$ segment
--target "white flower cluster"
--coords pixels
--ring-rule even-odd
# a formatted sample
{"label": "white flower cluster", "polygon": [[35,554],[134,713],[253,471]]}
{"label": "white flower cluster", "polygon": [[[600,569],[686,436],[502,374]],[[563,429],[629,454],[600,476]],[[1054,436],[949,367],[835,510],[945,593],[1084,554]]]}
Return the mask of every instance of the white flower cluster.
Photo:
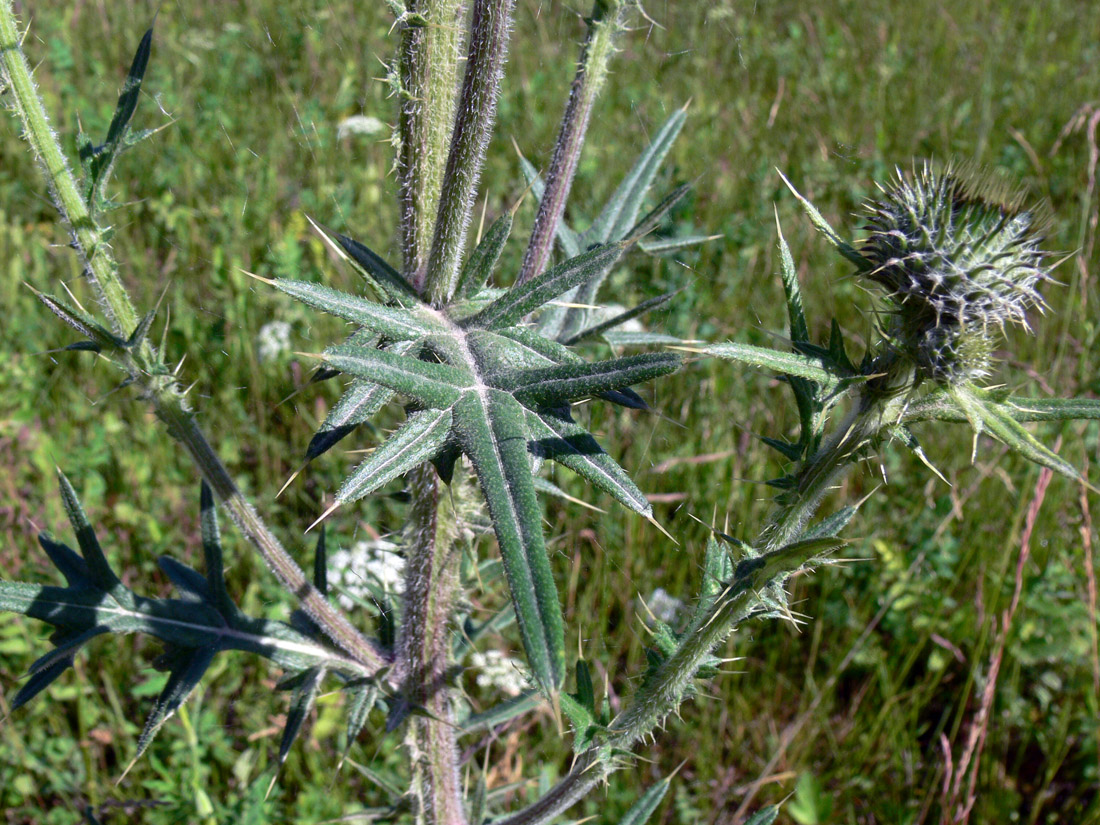
{"label": "white flower cluster", "polygon": [[530,676],[524,664],[494,649],[490,649],[484,652],[476,651],[470,655],[469,665],[477,670],[476,683],[482,687],[493,687],[511,696],[517,696],[531,685]]}
{"label": "white flower cluster", "polygon": [[372,587],[388,594],[399,595],[402,591],[405,560],[394,543],[383,539],[359,541],[349,549],[338,549],[329,556],[330,584],[340,592],[339,602],[346,610],[355,607],[355,599],[369,598]]}
{"label": "white flower cluster", "polygon": [[281,353],[290,350],[290,340],[291,326],[287,321],[275,320],[262,326],[257,337],[258,356],[261,363],[276,359]]}

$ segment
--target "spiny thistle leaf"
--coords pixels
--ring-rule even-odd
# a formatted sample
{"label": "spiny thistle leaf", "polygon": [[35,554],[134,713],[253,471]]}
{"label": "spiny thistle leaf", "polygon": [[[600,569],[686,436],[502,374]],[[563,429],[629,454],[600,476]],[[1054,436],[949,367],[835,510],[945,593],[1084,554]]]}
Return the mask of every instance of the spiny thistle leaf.
{"label": "spiny thistle leaf", "polygon": [[400,394],[405,395],[431,408],[440,409],[452,406],[462,394],[462,390],[469,386],[469,375],[462,370],[445,364],[431,363],[382,350],[340,345],[327,349],[323,356],[328,363],[342,372],[381,384]]}
{"label": "spiny thistle leaf", "polygon": [[620,821],[619,825],[644,825],[650,818],[667,793],[671,785],[671,777],[666,777],[646,790],[631,807],[626,814]]}
{"label": "spiny thistle leaf", "polygon": [[[394,396],[394,390],[374,382],[357,379],[353,381],[327,416],[321,427],[311,440],[306,452],[306,462],[311,461],[325,452],[381,410]],[[387,350],[400,355],[415,355],[419,353],[413,342],[400,341],[384,346]],[[373,345],[377,341],[365,341],[364,345]],[[339,370],[333,370],[334,374],[339,374]]]}
{"label": "spiny thistle leaf", "polygon": [[0,610],[19,613],[50,624],[56,629],[50,639],[56,647],[31,666],[30,678],[12,702],[18,708],[50,684],[73,663],[74,654],[87,642],[105,633],[146,633],[165,643],[165,652],[154,664],[170,674],[139,739],[137,756],[144,752],[154,735],[190,694],[219,651],[236,650],[262,655],[292,674],[317,670],[334,672],[346,678],[363,678],[363,667],[332,648],[318,636],[306,635],[288,624],[247,616],[231,601],[225,589],[221,546],[212,493],[204,484],[201,495],[203,552],[207,564],[205,577],[175,560],[162,557],[159,565],[180,592],[180,598],[153,599],[137,595],[120,581],[111,569],[70,482],[59,473],[62,500],[77,537],[81,555],[45,535],[39,535],[40,544],[68,583],[63,587],[0,581]]}
{"label": "spiny thistle leaf", "polygon": [[574,422],[564,410],[560,413],[527,411],[526,415],[529,429],[533,438],[532,448],[580,475],[631,509],[647,517],[652,516],[652,507],[642,492],[619,465],[606,453],[586,430]]}
{"label": "spiny thistle leaf", "polygon": [[522,408],[517,401],[505,392],[489,389],[481,393],[468,393],[455,407],[456,434],[473,463],[491,514],[528,659],[534,676],[544,691],[555,692],[564,678],[564,629],[560,605],[542,534],[541,513],[536,499],[527,452],[527,437]]}
{"label": "spiny thistle leaf", "polygon": [[593,325],[563,339],[562,343],[567,346],[571,346],[583,340],[601,335],[641,315],[666,303],[678,294],[678,291],[671,292],[649,299],[602,322]]}
{"label": "spiny thistle leaf", "polygon": [[383,305],[315,283],[276,278],[270,283],[281,291],[308,305],[358,325],[391,341],[400,341],[417,339],[440,331],[439,325],[432,322],[425,314]]}
{"label": "spiny thistle leaf", "polygon": [[103,145],[95,146],[86,138],[80,141],[80,157],[84,172],[84,199],[93,215],[104,205],[104,190],[118,156],[127,148],[153,132],[148,130],[134,137],[130,136],[130,122],[136,110],[143,80],[149,62],[153,32],[151,27],[145,33],[136,52],[119,98]]}
{"label": "spiny thistle leaf", "polygon": [[373,492],[391,480],[405,474],[438,454],[450,439],[452,416],[450,409],[428,410],[410,415],[406,423],[363,461],[344,482],[336,496],[337,501],[341,503],[352,502]]}
{"label": "spiny thistle leaf", "polygon": [[[999,402],[1003,412],[1018,422],[1086,420],[1100,420],[1100,399],[1080,398],[1030,398],[1019,396],[1009,396]],[[935,420],[953,423],[967,423],[967,417],[946,392],[936,392],[916,400],[906,407],[903,420],[909,422]],[[981,396],[984,391],[972,390]]]}
{"label": "spiny thistle leaf", "polygon": [[[331,235],[359,273],[370,285],[394,302],[412,304],[420,303],[420,299],[413,287],[392,267],[379,256],[361,243],[334,231]],[[327,235],[327,230],[320,230]]]}
{"label": "spiny thistle leaf", "polygon": [[53,296],[35,291],[36,295],[42,303],[61,320],[88,338],[97,347],[97,351],[104,350],[110,351],[125,348],[128,343],[123,339],[119,338],[104,328],[81,311],[73,308]]}
{"label": "spiny thistle leaf", "polygon": [[768,806],[751,815],[744,825],[772,825],[774,824],[781,809],[777,806]]}
{"label": "spiny thistle leaf", "polygon": [[[488,504],[526,651],[535,678],[544,693],[554,694],[564,678],[564,640],[561,611],[543,537],[534,476],[542,451],[531,442],[544,441],[550,456],[578,472],[639,513],[651,514],[650,504],[624,473],[565,412],[570,402],[594,395],[635,409],[647,407],[630,385],[675,371],[681,362],[675,353],[649,354],[589,363],[563,345],[521,325],[559,295],[608,270],[627,246],[621,242],[596,247],[488,299],[489,289],[477,289],[492,268],[506,237],[510,218],[495,223],[468,265],[471,298],[460,296],[452,304],[435,309],[390,293],[389,304],[375,304],[309,284],[278,282],[274,285],[307,303],[362,325],[359,335],[324,351],[325,366],[353,377],[352,385],[311,442],[307,458],[318,456],[384,404],[393,392],[415,401],[404,424],[363,462],[338,491],[334,507],[368,494],[420,464],[431,461],[448,482],[459,454],[469,456]],[[368,250],[342,242],[342,248],[375,274],[391,272]],[[391,724],[412,710],[399,708],[389,716]]]}
{"label": "spiny thistle leaf", "polygon": [[515,286],[468,321],[467,325],[490,329],[512,326],[518,323],[527,315],[587,280],[610,269],[622,254],[624,244],[614,243],[600,246],[566,261],[521,284]]}
{"label": "spiny thistle leaf", "polygon": [[782,374],[815,382],[828,390],[834,389],[841,381],[852,376],[844,374],[834,365],[821,358],[807,356],[799,353],[791,353],[740,343],[728,342],[700,347],[701,352],[725,359],[742,362],[753,366],[772,370]]}
{"label": "spiny thistle leaf", "polygon": [[655,135],[591,226],[582,236],[582,246],[594,243],[605,243],[625,237],[634,224],[646,196],[659,170],[660,166],[686,121],[686,109],[681,108],[670,116]]}
{"label": "spiny thistle leaf", "polygon": [[513,213],[509,210],[499,217],[490,227],[485,235],[471,253],[461,272],[456,287],[456,298],[461,299],[471,297],[482,290],[490,278],[512,229],[513,221]]}
{"label": "spiny thistle leaf", "polygon": [[279,748],[278,761],[280,765],[284,763],[291,748],[315,702],[325,675],[325,669],[321,667],[311,667],[298,676],[294,685],[288,714]]}

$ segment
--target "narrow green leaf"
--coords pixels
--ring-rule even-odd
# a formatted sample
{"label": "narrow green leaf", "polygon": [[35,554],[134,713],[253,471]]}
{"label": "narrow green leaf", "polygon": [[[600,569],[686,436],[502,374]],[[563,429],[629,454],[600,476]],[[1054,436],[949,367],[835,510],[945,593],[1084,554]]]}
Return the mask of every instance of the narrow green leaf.
{"label": "narrow green leaf", "polygon": [[345,503],[355,501],[375,491],[393,479],[403,475],[438,454],[448,442],[452,419],[451,410],[433,410],[411,413],[406,422],[370,454],[344,482],[336,496],[337,502]]}
{"label": "narrow green leaf", "polygon": [[351,263],[368,282],[396,302],[407,304],[420,302],[419,296],[415,290],[397,271],[371,250],[364,245],[339,233],[330,232],[349,258]]}
{"label": "narrow green leaf", "polygon": [[1079,471],[1071,464],[1063,459],[1032,436],[1002,405],[979,397],[965,388],[953,388],[952,393],[955,400],[968,415],[976,415],[984,429],[1003,443],[1029,460],[1076,481],[1082,480]]}
{"label": "narrow green leaf", "polygon": [[145,314],[140,320],[128,339],[126,343],[127,348],[133,351],[138,349],[143,344],[156,315],[156,311],[154,310]]}
{"label": "narrow green leaf", "polygon": [[645,197],[656,176],[660,166],[686,121],[686,111],[680,108],[668,118],[655,135],[591,226],[582,236],[582,244],[601,243],[623,239],[635,223]]}
{"label": "narrow green leaf", "polygon": [[512,229],[513,216],[511,211],[506,211],[492,225],[478,244],[470,254],[460,274],[456,289],[456,298],[468,298],[480,291],[488,282],[497,263]]}
{"label": "narrow green leaf", "polygon": [[595,692],[590,670],[586,660],[578,659],[576,666],[576,685],[577,689],[576,696],[578,702],[594,714],[596,713]]}
{"label": "narrow green leaf", "polygon": [[492,518],[529,664],[536,680],[545,693],[554,693],[561,686],[565,673],[564,632],[561,610],[542,532],[541,516],[532,480],[523,407],[508,394],[493,388],[465,395],[454,408],[454,427],[464,451],[473,463]]}
{"label": "narrow green leaf", "polygon": [[612,496],[626,507],[647,517],[652,516],[652,507],[643,493],[619,464],[607,454],[584,428],[567,418],[551,414],[527,411],[526,416],[534,450],[572,470]]}
{"label": "narrow green leaf", "polygon": [[666,303],[680,291],[673,291],[647,300],[630,309],[618,314],[607,320],[584,329],[563,339],[562,343],[567,346],[571,346],[582,340],[598,336],[626,322]]}
{"label": "narrow green leaf", "polygon": [[463,326],[490,329],[514,326],[526,316],[574,287],[607,270],[618,260],[624,248],[623,244],[616,243],[601,246],[569,259],[522,284],[515,285],[504,295],[464,322]]}
{"label": "narrow green leaf", "polygon": [[644,825],[650,818],[667,793],[671,784],[671,777],[666,777],[646,790],[631,807],[626,814],[620,821],[620,825]]}
{"label": "narrow green leaf", "polygon": [[216,504],[210,487],[203,480],[200,490],[200,521],[205,573],[214,606],[222,616],[238,618],[243,616],[228,594],[224,578],[224,560],[216,509]]}
{"label": "narrow green leaf", "polygon": [[644,331],[626,331],[613,329],[603,333],[604,341],[612,346],[675,346],[687,343],[679,337],[666,334]]}
{"label": "narrow green leaf", "polygon": [[744,825],[774,825],[780,811],[779,806],[768,806],[753,814],[749,819],[745,821]]}
{"label": "narrow green leaf", "polygon": [[856,506],[846,506],[825,518],[807,530],[800,536],[800,540],[805,541],[827,538],[835,538],[845,528],[855,515],[858,510]]}
{"label": "narrow green leaf", "polygon": [[163,725],[187,698],[204,675],[217,651],[217,648],[188,648],[172,647],[154,664],[161,670],[169,670],[169,677],[146,723],[137,745],[135,760],[142,755],[156,734]]}
{"label": "narrow green leaf", "polygon": [[382,350],[341,345],[327,349],[324,354],[326,362],[345,373],[377,383],[416,400],[430,408],[443,409],[453,405],[461,393],[473,383],[473,378],[465,371],[445,364],[431,363],[412,357],[400,355]]}
{"label": "narrow green leaf", "polygon": [[87,565],[89,577],[93,584],[108,593],[115,594],[124,587],[110,567],[96,537],[95,533],[71,484],[65,475],[58,469],[58,481],[63,504],[70,522],[73,528],[84,560]]}
{"label": "narrow green leaf", "polygon": [[320,667],[309,668],[303,675],[305,677],[294,687],[282,738],[280,744],[278,759],[279,766],[284,763],[291,747],[298,735],[305,720],[314,704],[325,674],[324,668]]}
{"label": "narrow green leaf", "polygon": [[327,597],[328,593],[328,562],[326,530],[323,524],[320,529],[315,549],[314,561],[313,580],[314,585],[321,594]]}
{"label": "narrow green leaf", "polygon": [[486,710],[470,716],[461,723],[462,733],[464,735],[480,730],[494,728],[504,724],[539,707],[545,701],[538,691],[531,690],[496,704]]}
{"label": "narrow green leaf", "polygon": [[392,341],[411,340],[439,332],[442,328],[408,310],[387,306],[312,282],[283,279],[276,279],[270,282],[281,291],[308,305],[343,319],[357,324]]}
{"label": "narrow green leaf", "polygon": [[378,698],[380,691],[377,685],[371,680],[356,680],[344,687],[344,691],[347,696],[347,718],[345,756],[355,742],[363,728]]}
{"label": "narrow green leaf", "polygon": [[830,389],[839,382],[840,377],[832,373],[821,359],[795,353],[791,353],[740,343],[728,342],[701,347],[700,350],[706,354],[729,360],[737,361],[757,367],[771,370],[785,375],[808,379]]}
{"label": "narrow green leaf", "polygon": [[[1100,420],[1100,399],[1082,398],[1030,398],[1019,396],[1009,396],[1001,402],[1002,409],[1015,420],[1022,423],[1044,421]],[[915,401],[905,408],[903,420],[908,423],[933,420],[955,423],[967,423],[965,413],[944,393],[938,392]]]}
{"label": "narrow green leaf", "polygon": [[[306,462],[311,461],[324,453],[374,415],[392,399],[394,393],[390,388],[366,380],[354,380],[327,416],[321,427],[311,440],[306,452]],[[382,347],[396,354],[415,358],[419,353],[419,347],[412,342],[400,341]],[[365,346],[372,346],[374,342],[367,342]]]}
{"label": "narrow green leaf", "polygon": [[661,223],[672,209],[691,191],[691,186],[687,184],[682,184],[675,189],[631,228],[627,234],[626,239],[635,238],[639,239],[655,230]]}
{"label": "narrow green leaf", "polygon": [[[790,250],[784,236],[776,214],[776,226],[779,242],[782,281],[785,293],[791,340],[797,349],[798,343],[808,343],[810,339],[808,327],[805,317],[798,276]],[[791,375],[788,380],[795,398],[800,421],[800,435],[798,443],[800,453],[813,449],[814,433],[814,417],[819,408],[817,397],[816,388],[812,382],[804,378]]]}
{"label": "narrow green leaf", "polygon": [[680,359],[675,353],[648,353],[603,361],[564,364],[544,368],[508,371],[491,375],[488,379],[493,385],[509,391],[527,407],[559,406],[563,403],[616,390],[676,371],[680,365]]}
{"label": "narrow green leaf", "polygon": [[643,252],[650,255],[661,255],[670,254],[694,246],[720,239],[722,235],[684,235],[664,238],[646,239],[639,241],[638,248]]}
{"label": "narrow green leaf", "polygon": [[863,271],[870,269],[872,264],[850,244],[842,239],[810,201],[803,197],[780,170],[780,177],[797,199],[815,227],[837,250],[844,257]]}
{"label": "narrow green leaf", "polygon": [[45,304],[48,309],[64,322],[85,336],[102,349],[109,351],[126,348],[126,341],[117,337],[80,311],[72,308],[53,296],[36,292],[37,297]]}

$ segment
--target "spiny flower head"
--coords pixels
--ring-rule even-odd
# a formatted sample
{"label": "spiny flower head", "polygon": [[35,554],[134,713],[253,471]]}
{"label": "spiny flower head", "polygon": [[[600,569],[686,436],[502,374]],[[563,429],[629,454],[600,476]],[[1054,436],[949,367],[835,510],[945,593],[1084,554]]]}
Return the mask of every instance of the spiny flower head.
{"label": "spiny flower head", "polygon": [[869,235],[860,251],[872,266],[865,276],[887,290],[892,318],[883,328],[891,346],[914,362],[921,377],[954,384],[986,375],[997,335],[1008,322],[1027,327],[1026,314],[1031,307],[1044,307],[1037,286],[1049,277],[1043,263],[1048,254],[1038,248],[1042,239],[1035,213],[1024,208],[1021,193],[1009,191],[1003,183],[969,168],[949,165],[941,169],[927,163],[908,177],[899,170],[893,184],[882,188],[882,199],[865,204]]}

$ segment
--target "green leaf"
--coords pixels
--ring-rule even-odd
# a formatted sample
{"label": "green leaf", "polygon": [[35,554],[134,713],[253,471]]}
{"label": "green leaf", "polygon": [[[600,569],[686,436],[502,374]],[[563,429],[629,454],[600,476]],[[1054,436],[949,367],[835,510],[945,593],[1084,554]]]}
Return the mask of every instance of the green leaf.
{"label": "green leaf", "polygon": [[351,682],[343,689],[347,695],[347,714],[346,743],[344,755],[350,750],[365,724],[380,694],[380,690],[374,680],[362,679]]}
{"label": "green leaf", "polygon": [[649,299],[634,307],[616,315],[607,320],[584,329],[570,336],[563,338],[562,343],[566,346],[571,346],[585,339],[598,336],[626,322],[666,303],[678,294],[678,290]]}
{"label": "green leaf", "polygon": [[471,715],[461,722],[461,728],[463,736],[478,730],[493,728],[504,724],[517,717],[536,709],[544,700],[541,693],[531,690],[494,705],[484,711]]}
{"label": "green leaf", "polygon": [[870,269],[872,264],[850,244],[842,239],[810,201],[803,197],[779,170],[780,177],[797,199],[815,227],[834,247],[844,257],[863,271]]}
{"label": "green leaf", "polygon": [[981,397],[966,387],[951,387],[952,397],[964,412],[978,434],[985,430],[1010,448],[1029,460],[1076,481],[1083,480],[1077,469],[1037,440],[1000,404]]}
{"label": "green leaf", "polygon": [[[324,453],[374,415],[392,399],[394,394],[390,388],[365,380],[354,380],[327,416],[321,427],[311,440],[306,452],[306,462],[311,461]],[[416,356],[420,351],[413,343],[402,341],[383,347],[398,355]]]}
{"label": "green leaf", "polygon": [[284,763],[291,747],[316,700],[325,672],[324,667],[313,667],[305,671],[294,686],[288,714],[280,744],[278,762],[280,766]]}
{"label": "green leaf", "polygon": [[472,377],[465,371],[445,364],[433,363],[377,349],[341,345],[328,348],[324,354],[326,362],[345,373],[377,383],[416,400],[428,407],[440,409],[452,406],[464,390],[472,384]]}
{"label": "green leaf", "polygon": [[339,233],[335,233],[318,226],[325,234],[330,234],[338,243],[340,248],[347,256],[352,265],[366,281],[394,301],[399,303],[408,304],[420,303],[420,299],[415,289],[392,267],[379,256],[364,245]]}
{"label": "green leaf", "polygon": [[179,647],[172,646],[153,664],[159,670],[169,670],[169,678],[155,704],[138,741],[135,760],[143,754],[157,732],[186,699],[197,685],[205,673],[218,649],[201,647],[197,648]]}
{"label": "green leaf", "polygon": [[127,341],[117,337],[97,323],[83,312],[72,308],[53,296],[35,291],[36,295],[48,309],[64,322],[85,336],[101,349],[108,351],[122,349],[127,346]]}
{"label": "green leaf", "polygon": [[149,28],[145,33],[136,52],[118,100],[104,143],[96,148],[87,140],[81,147],[81,160],[85,170],[84,197],[92,214],[98,211],[105,187],[118,155],[131,144],[127,140],[130,123],[138,103],[141,87],[151,53],[153,29]]}
{"label": "green leaf", "polygon": [[745,821],[744,825],[773,825],[777,818],[780,811],[779,806],[767,806],[753,814],[749,819]]}
{"label": "green leaf", "polygon": [[621,466],[605,452],[588,432],[565,415],[527,411],[527,423],[532,439],[532,449],[572,470],[611,495],[618,501],[632,510],[648,517],[652,516],[652,507],[644,495]]}
{"label": "green leaf", "polygon": [[666,777],[646,790],[631,807],[626,814],[620,821],[620,825],[644,825],[650,818],[667,793],[671,784],[671,777]]}
{"label": "green leaf", "polygon": [[411,340],[439,332],[442,327],[407,310],[386,306],[315,283],[284,279],[276,279],[270,282],[281,291],[308,305],[343,319],[357,324],[392,341]]}
{"label": "green leaf", "polygon": [[507,390],[527,407],[559,406],[563,403],[623,388],[673,372],[680,367],[680,359],[675,353],[649,353],[604,361],[563,364],[544,368],[508,371],[491,375],[489,379],[494,386]]}
{"label": "green leaf", "polygon": [[690,247],[700,245],[721,238],[721,235],[686,235],[663,238],[645,239],[638,241],[638,248],[643,252],[650,255],[662,255],[674,253]]}
{"label": "green leaf", "polygon": [[489,280],[510,234],[513,223],[512,211],[507,211],[494,222],[481,240],[471,253],[460,274],[456,288],[456,298],[466,298],[471,297],[481,290]]}
{"label": "green leaf", "polygon": [[515,285],[506,293],[472,317],[463,321],[463,326],[487,329],[496,329],[515,325],[530,313],[540,308],[572,288],[609,269],[620,257],[624,248],[623,244],[615,243],[601,246],[567,260],[560,264],[521,284]]}
{"label": "green leaf", "polygon": [[591,226],[582,236],[582,246],[594,243],[604,243],[625,238],[636,221],[644,199],[656,176],[660,166],[686,121],[686,110],[681,108],[670,116],[655,135]]}
{"label": "green leaf", "polygon": [[804,532],[800,537],[801,542],[825,538],[835,538],[848,525],[859,509],[854,506],[846,506],[825,518]]}
{"label": "green leaf", "polygon": [[728,360],[737,361],[761,368],[772,370],[781,374],[810,380],[830,389],[836,386],[842,377],[833,373],[823,359],[808,356],[798,353],[791,353],[740,343],[729,342],[700,347],[700,352]]}
{"label": "green leaf", "polygon": [[452,420],[451,410],[433,410],[411,413],[406,423],[371,453],[352,473],[344,482],[336,496],[337,502],[345,503],[355,501],[375,491],[391,480],[403,475],[438,454],[448,442]]}
{"label": "green leaf", "polygon": [[[1019,396],[1009,396],[1000,402],[1001,409],[1016,421],[1023,422],[1084,420],[1100,420],[1100,399],[1082,398],[1030,398]],[[905,408],[903,420],[908,423],[930,420],[936,420],[953,423],[967,423],[967,416],[945,392],[936,392],[915,401]],[[980,396],[985,392],[977,389],[975,393]]]}
{"label": "green leaf", "polygon": [[624,239],[640,238],[654,231],[667,216],[670,211],[690,192],[691,186],[687,184],[682,184],[675,189],[630,229]]}
{"label": "green leaf", "polygon": [[[779,242],[782,278],[786,300],[791,341],[795,344],[810,342],[810,336],[805,316],[797,273],[789,247],[783,235],[776,212],[776,225]],[[807,379],[792,375],[788,380],[795,398],[800,420],[799,454],[813,449],[815,436],[814,429],[815,414],[820,410],[815,385]]]}
{"label": "green leaf", "polygon": [[564,632],[561,610],[542,532],[541,517],[532,479],[523,407],[507,393],[492,388],[465,394],[454,409],[454,427],[463,449],[473,463],[492,518],[529,664],[536,680],[544,692],[552,694],[561,686],[565,673]]}

